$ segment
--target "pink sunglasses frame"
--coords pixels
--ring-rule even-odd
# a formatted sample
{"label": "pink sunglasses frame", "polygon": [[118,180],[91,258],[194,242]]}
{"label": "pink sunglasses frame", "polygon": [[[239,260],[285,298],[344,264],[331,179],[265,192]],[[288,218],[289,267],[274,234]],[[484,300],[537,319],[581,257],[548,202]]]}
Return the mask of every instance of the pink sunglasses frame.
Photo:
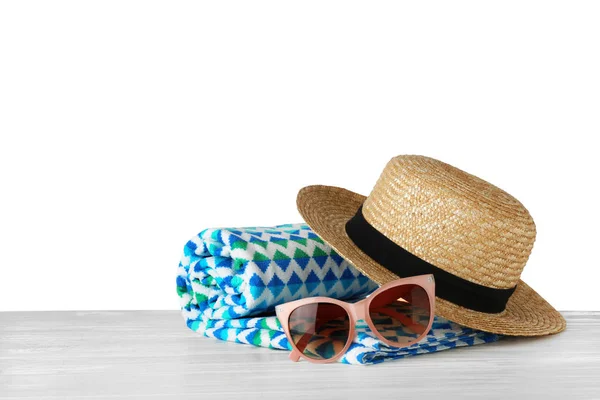
{"label": "pink sunglasses frame", "polygon": [[[301,357],[312,363],[329,363],[337,360],[344,355],[352,343],[356,335],[356,324],[358,320],[363,319],[367,324],[374,335],[388,346],[397,347],[397,343],[391,342],[378,332],[370,318],[369,309],[371,301],[379,294],[391,288],[412,284],[422,287],[428,295],[430,311],[430,317],[427,329],[417,338],[401,347],[407,347],[423,339],[430,330],[434,319],[435,303],[435,282],[432,274],[428,274],[395,280],[382,286],[373,292],[366,298],[356,303],[349,303],[332,298],[326,297],[312,297],[297,300],[276,306],[276,314],[292,348],[289,358],[296,363]],[[289,318],[291,313],[296,309],[301,306],[314,303],[327,303],[339,305],[347,312],[350,322],[348,340],[343,349],[332,358],[320,360],[311,358],[306,356],[296,347],[290,333],[289,324]]]}

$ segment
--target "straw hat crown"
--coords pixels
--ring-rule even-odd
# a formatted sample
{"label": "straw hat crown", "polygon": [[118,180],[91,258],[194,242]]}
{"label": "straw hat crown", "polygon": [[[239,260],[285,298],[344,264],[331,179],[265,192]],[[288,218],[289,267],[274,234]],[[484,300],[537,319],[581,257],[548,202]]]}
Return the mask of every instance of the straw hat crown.
{"label": "straw hat crown", "polygon": [[531,252],[536,236],[535,224],[527,209],[516,199],[496,186],[450,165],[427,156],[397,156],[389,161],[372,191],[363,205],[363,216],[370,224],[396,244],[422,259],[463,279],[492,288],[506,289],[515,287]]}

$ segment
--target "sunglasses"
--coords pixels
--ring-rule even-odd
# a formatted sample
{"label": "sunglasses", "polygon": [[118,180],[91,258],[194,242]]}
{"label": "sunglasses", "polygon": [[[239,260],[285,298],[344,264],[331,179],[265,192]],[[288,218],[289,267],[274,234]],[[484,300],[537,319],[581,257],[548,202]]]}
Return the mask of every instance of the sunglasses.
{"label": "sunglasses", "polygon": [[356,303],[349,303],[326,297],[312,297],[289,302],[276,307],[276,314],[292,347],[290,359],[295,362],[302,358],[314,363],[326,363],[336,361],[348,350],[356,335],[355,327],[358,320],[364,320],[372,333],[385,344],[391,347],[407,347],[421,340],[431,329],[434,316],[435,298],[435,285],[433,275],[429,274],[395,280],[380,287],[366,298]]}

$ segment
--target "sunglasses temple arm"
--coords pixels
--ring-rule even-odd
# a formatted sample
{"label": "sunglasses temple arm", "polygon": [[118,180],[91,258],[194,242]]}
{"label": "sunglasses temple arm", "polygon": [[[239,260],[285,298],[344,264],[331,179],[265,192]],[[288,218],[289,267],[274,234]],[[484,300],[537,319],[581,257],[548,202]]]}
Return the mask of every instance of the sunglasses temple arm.
{"label": "sunglasses temple arm", "polygon": [[[312,336],[313,335],[309,333],[305,333],[295,345],[297,349],[302,353],[308,344]],[[324,322],[328,322],[331,320],[343,315],[343,313],[331,313],[326,321],[320,320],[315,323],[315,331],[318,331]]]}
{"label": "sunglasses temple arm", "polygon": [[398,320],[403,323],[405,327],[413,330],[413,333],[417,333],[419,331],[414,329],[417,327],[422,328],[426,328],[427,327],[413,321],[404,315],[396,312],[392,310],[384,308],[373,310],[379,313],[385,314],[389,316]]}
{"label": "sunglasses temple arm", "polygon": [[304,352],[304,350],[308,344],[310,339],[312,336],[311,334],[307,333],[305,333],[295,345],[297,349],[301,352]]}

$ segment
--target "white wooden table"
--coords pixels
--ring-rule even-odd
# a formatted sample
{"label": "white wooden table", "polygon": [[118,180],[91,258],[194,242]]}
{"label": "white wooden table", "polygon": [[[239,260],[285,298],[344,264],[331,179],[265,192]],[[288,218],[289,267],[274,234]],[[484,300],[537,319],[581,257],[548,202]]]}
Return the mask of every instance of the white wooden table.
{"label": "white wooden table", "polygon": [[514,399],[600,399],[600,312],[567,312],[568,330],[560,335],[529,339],[506,338],[496,343],[450,350],[367,367],[336,364],[317,365],[304,362],[294,363],[288,360],[286,352],[224,342],[202,337],[188,330],[177,311],[150,311],[146,312],[50,312],[0,313],[0,399],[146,399],[304,399],[438,399],[463,398]]}

